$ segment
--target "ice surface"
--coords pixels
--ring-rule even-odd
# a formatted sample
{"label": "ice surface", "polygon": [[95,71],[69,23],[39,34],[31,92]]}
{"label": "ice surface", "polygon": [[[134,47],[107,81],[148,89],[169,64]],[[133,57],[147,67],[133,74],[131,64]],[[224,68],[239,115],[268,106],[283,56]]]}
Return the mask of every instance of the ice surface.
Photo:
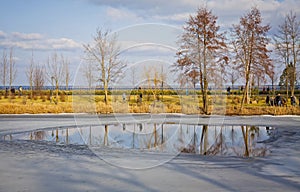
{"label": "ice surface", "polygon": [[[194,123],[215,125],[219,124],[236,125],[252,125],[276,127],[276,133],[264,143],[270,147],[271,152],[270,156],[250,158],[209,156],[190,154],[181,154],[172,158],[168,161],[146,169],[135,169],[121,168],[101,159],[89,148],[85,145],[58,145],[50,142],[32,141],[0,141],[0,191],[136,191],[281,191],[299,191],[300,187],[300,126],[300,116],[264,116],[242,117],[204,116],[173,114],[153,115],[149,114],[137,115],[107,115],[102,116],[78,114],[74,116],[70,115],[8,115],[0,116],[0,136],[32,130],[53,128],[54,127],[94,125],[118,122],[147,122],[168,121],[186,123]],[[163,158],[162,154],[152,152],[126,151],[118,149],[105,148],[100,152],[110,155],[114,161],[134,164],[137,159],[146,157],[152,161],[158,161]]]}

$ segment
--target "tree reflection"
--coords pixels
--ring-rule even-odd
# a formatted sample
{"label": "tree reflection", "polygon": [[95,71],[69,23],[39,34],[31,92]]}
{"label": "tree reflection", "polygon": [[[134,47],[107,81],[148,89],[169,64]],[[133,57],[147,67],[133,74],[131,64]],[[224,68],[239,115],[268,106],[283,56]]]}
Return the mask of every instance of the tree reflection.
{"label": "tree reflection", "polygon": [[67,128],[66,131],[66,144],[69,144],[69,128]]}
{"label": "tree reflection", "polygon": [[243,138],[244,139],[244,143],[245,147],[244,156],[249,157],[249,153],[248,142],[248,126],[241,126]]}
{"label": "tree reflection", "polygon": [[35,132],[34,132],[33,136],[34,134],[34,140],[44,140],[46,134],[45,131],[37,131]]}
{"label": "tree reflection", "polygon": [[104,146],[107,146],[108,144],[108,125],[105,125],[105,129],[104,140]]}
{"label": "tree reflection", "polygon": [[208,125],[203,125],[202,130],[201,138],[200,143],[200,154],[206,155],[207,154],[208,138]]}
{"label": "tree reflection", "polygon": [[[195,125],[167,123],[163,124],[151,123],[139,123],[125,124],[121,123],[113,126],[107,125],[96,126],[92,131],[92,126],[76,128],[55,128],[48,130],[41,130],[33,132],[29,132],[14,134],[8,134],[4,135],[3,139],[10,140],[14,139],[45,140],[65,144],[81,144],[106,146],[110,145],[118,148],[122,147],[131,148],[148,149],[165,152],[176,152],[180,151],[188,153],[198,153],[202,155],[233,155],[249,157],[250,156],[262,156],[266,155],[267,149],[262,143],[257,143],[257,140],[260,140],[264,137],[270,137],[273,129],[254,126],[221,126]],[[109,141],[108,134],[115,139]]]}
{"label": "tree reflection", "polygon": [[57,129],[56,127],[56,142],[60,142],[59,141],[58,128]]}

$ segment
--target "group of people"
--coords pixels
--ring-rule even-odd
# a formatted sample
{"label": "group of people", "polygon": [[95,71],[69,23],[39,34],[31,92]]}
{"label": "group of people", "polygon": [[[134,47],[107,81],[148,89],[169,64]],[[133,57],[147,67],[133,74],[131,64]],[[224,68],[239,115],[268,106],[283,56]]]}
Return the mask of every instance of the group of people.
{"label": "group of people", "polygon": [[[266,104],[270,106],[282,106],[286,105],[287,102],[285,98],[281,97],[280,93],[279,95],[278,93],[275,98],[273,97],[269,97],[271,96],[267,95],[266,100]],[[291,104],[292,106],[296,106],[296,98],[295,96],[291,96],[290,98]],[[299,106],[300,104],[300,97],[299,99]]]}
{"label": "group of people", "polygon": [[[14,95],[16,94],[16,89],[13,87],[11,87],[10,91],[8,87],[6,87],[5,90],[5,94],[8,95],[10,93]],[[23,89],[22,86],[19,86],[18,91],[19,95],[22,96]]]}

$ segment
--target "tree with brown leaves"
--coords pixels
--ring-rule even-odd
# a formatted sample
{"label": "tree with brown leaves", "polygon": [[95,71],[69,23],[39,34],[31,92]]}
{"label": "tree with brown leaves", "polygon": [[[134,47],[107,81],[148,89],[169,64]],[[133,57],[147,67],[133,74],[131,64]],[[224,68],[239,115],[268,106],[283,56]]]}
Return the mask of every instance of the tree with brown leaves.
{"label": "tree with brown leaves", "polygon": [[[180,51],[177,52],[177,61],[174,65],[175,69],[181,71],[181,73],[188,77],[187,79],[199,79],[200,88],[201,88],[203,106],[202,109],[205,114],[209,113],[208,112],[208,85],[210,81],[218,79],[223,74],[225,69],[224,64],[228,62],[228,57],[224,55],[226,49],[225,38],[224,34],[219,32],[220,27],[216,24],[217,20],[217,16],[213,15],[211,11],[207,10],[207,8],[199,8],[195,16],[191,16],[184,27],[184,32],[181,37],[180,42]],[[195,75],[199,75],[199,78],[196,78]]]}
{"label": "tree with brown leaves", "polygon": [[271,27],[268,25],[263,25],[260,11],[255,7],[254,7],[244,16],[240,18],[239,24],[233,25],[232,34],[232,38],[233,52],[234,58],[233,62],[240,73],[244,75],[245,81],[245,89],[243,95],[241,106],[241,110],[243,107],[245,102],[248,103],[250,102],[249,94],[250,86],[250,82],[255,78],[260,77],[264,77],[267,71],[270,71],[271,64],[271,60],[269,57],[269,52],[270,52],[267,48],[269,41],[267,37],[267,33]]}

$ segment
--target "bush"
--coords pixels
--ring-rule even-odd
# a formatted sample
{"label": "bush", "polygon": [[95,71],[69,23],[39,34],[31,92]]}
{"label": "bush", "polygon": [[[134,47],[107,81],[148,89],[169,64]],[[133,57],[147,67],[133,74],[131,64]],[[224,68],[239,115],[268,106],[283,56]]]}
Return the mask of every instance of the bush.
{"label": "bush", "polygon": [[66,96],[64,92],[63,91],[60,95],[60,101],[62,102],[66,102]]}
{"label": "bush", "polygon": [[27,97],[25,95],[22,100],[22,104],[25,105],[26,105],[27,101]]}
{"label": "bush", "polygon": [[44,94],[42,92],[40,95],[40,99],[43,101],[41,102],[45,102],[46,100],[46,98]]}

